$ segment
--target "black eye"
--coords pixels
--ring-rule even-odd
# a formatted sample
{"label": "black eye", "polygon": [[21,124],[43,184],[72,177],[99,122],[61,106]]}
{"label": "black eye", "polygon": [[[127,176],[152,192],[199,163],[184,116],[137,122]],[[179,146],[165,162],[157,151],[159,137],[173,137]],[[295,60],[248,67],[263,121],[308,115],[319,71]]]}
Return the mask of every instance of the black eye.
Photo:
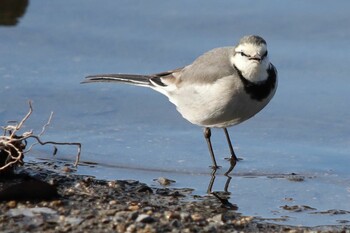
{"label": "black eye", "polygon": [[262,56],[262,58],[264,58],[268,55],[268,51],[266,51]]}
{"label": "black eye", "polygon": [[239,52],[237,53],[241,54],[241,56],[247,57],[251,57],[243,52]]}

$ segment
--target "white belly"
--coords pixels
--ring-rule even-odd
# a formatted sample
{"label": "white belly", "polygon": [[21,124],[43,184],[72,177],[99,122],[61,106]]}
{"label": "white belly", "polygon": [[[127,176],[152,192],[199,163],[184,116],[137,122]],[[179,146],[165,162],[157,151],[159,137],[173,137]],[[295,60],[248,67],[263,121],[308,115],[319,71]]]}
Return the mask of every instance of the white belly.
{"label": "white belly", "polygon": [[274,94],[274,91],[265,99],[261,101],[253,100],[244,90],[243,84],[238,80],[232,81],[232,77],[228,76],[219,80],[214,84],[208,85],[204,84],[195,86],[187,85],[178,89],[176,92],[168,95],[170,101],[176,105],[178,110],[185,119],[196,125],[207,127],[226,127],[238,124],[252,117],[266,106]]}

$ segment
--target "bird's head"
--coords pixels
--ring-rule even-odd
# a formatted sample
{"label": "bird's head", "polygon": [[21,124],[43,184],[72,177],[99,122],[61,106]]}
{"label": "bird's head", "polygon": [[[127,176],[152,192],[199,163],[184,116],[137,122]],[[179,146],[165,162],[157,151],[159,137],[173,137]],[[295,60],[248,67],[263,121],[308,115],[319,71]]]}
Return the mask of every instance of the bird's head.
{"label": "bird's head", "polygon": [[233,56],[231,61],[242,73],[246,73],[250,74],[259,73],[263,70],[266,70],[269,66],[269,62],[267,46],[266,41],[262,37],[254,35],[249,35],[251,36],[246,36],[241,39],[236,47],[235,47]]}

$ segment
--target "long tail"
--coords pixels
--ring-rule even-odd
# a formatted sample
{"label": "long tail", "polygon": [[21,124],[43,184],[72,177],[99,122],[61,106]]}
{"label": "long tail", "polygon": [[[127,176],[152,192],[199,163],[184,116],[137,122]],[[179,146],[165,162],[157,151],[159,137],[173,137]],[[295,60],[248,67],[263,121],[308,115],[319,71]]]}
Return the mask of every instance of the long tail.
{"label": "long tail", "polygon": [[153,85],[151,81],[152,76],[144,75],[124,74],[103,74],[99,75],[94,75],[86,77],[86,80],[85,80],[80,83],[104,82],[118,82],[125,83],[142,86],[151,86]]}

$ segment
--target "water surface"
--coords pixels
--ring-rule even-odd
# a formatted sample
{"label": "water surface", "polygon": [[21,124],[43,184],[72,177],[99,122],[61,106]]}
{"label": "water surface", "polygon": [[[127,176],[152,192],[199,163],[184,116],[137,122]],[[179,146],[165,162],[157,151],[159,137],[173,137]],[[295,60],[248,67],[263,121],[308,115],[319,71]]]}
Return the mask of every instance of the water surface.
{"label": "water surface", "polygon": [[[339,225],[350,221],[350,213],[333,214],[328,210],[341,210],[350,211],[350,171],[350,110],[348,102],[350,98],[349,59],[350,18],[348,11],[350,3],[346,1],[329,2],[279,1],[260,2],[250,1],[199,1],[153,2],[135,1],[90,1],[30,1],[23,16],[12,26],[0,26],[0,121],[3,126],[7,120],[19,120],[27,112],[29,99],[33,100],[34,112],[26,124],[25,130],[35,129],[38,133],[52,110],[55,114],[52,123],[43,137],[44,140],[75,141],[83,143],[82,161],[97,164],[79,167],[78,173],[91,175],[105,179],[135,179],[157,186],[153,179],[161,175],[177,181],[173,187],[190,187],[195,189],[194,194],[205,195],[211,178],[210,159],[201,129],[183,120],[174,107],[165,97],[148,89],[123,85],[98,84],[80,85],[85,75],[101,73],[153,73],[184,66],[208,49],[235,44],[245,34],[259,34],[268,41],[270,59],[279,71],[279,86],[276,95],[269,105],[254,118],[229,130],[237,153],[243,159],[234,170],[229,187],[231,194],[230,201],[238,206],[238,211],[245,215],[261,216],[283,224],[312,226],[319,225]],[[222,175],[229,165],[225,159],[229,153],[222,130],[213,130],[213,142],[218,162],[223,167],[218,173],[212,190],[223,191],[227,177]],[[36,147],[26,158],[51,158],[52,147]],[[57,158],[74,160],[76,148],[60,146]],[[298,212],[284,210],[286,206],[307,206],[313,208]],[[297,182],[286,179],[291,172],[305,177],[304,181]],[[289,216],[282,222],[276,221],[284,216]]]}

